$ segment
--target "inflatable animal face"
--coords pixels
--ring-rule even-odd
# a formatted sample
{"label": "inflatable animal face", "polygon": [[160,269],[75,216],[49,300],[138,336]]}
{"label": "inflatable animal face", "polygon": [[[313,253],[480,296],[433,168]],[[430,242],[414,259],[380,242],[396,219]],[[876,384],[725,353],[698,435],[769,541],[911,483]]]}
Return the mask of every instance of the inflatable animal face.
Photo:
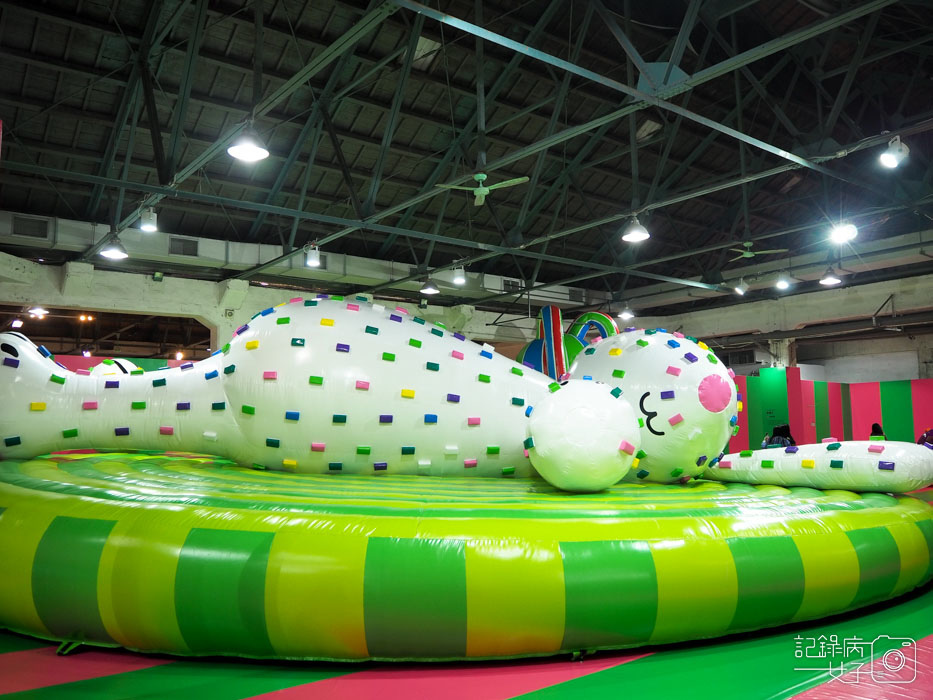
{"label": "inflatable animal face", "polygon": [[[622,459],[626,471],[636,457],[620,448],[638,441],[632,423],[621,418],[627,409],[608,386],[589,382],[563,400],[553,380],[442,327],[382,306],[340,299],[296,299],[255,315],[222,350],[205,360],[147,373],[69,372],[20,334],[1,334],[0,387],[0,453],[7,458],[26,458],[56,450],[91,447],[204,452],[228,457],[245,466],[309,473],[387,473],[471,476],[531,475],[528,418],[535,403],[546,397],[576,416],[576,408],[604,398],[619,407],[602,413],[606,431],[596,431],[606,442],[614,470]],[[573,447],[575,439],[561,440],[559,425],[547,428],[553,435],[537,435],[543,444]]]}
{"label": "inflatable animal face", "polygon": [[706,345],[676,333],[670,333],[663,330],[626,328],[622,333],[599,341],[578,355],[571,369],[573,378],[590,378],[620,386],[624,396],[635,407],[641,428],[641,449],[644,454],[634,472],[627,475],[627,479],[667,482],[701,475],[711,462],[717,461],[736,423],[737,395],[732,374]]}

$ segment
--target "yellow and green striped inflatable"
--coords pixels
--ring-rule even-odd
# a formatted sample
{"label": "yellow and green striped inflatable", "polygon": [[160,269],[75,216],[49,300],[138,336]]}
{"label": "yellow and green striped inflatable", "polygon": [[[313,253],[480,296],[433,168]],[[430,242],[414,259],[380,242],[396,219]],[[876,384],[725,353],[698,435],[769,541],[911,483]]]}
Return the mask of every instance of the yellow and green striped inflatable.
{"label": "yellow and green striped inflatable", "polygon": [[512,657],[626,647],[710,637],[825,616],[901,595],[932,578],[933,508],[911,497],[696,481],[687,485],[621,484],[599,494],[567,495],[536,479],[436,479],[413,476],[295,475],[247,470],[215,457],[176,453],[51,454],[30,461],[0,461],[0,626],[35,636],[180,654],[225,654],[264,658],[427,660]]}

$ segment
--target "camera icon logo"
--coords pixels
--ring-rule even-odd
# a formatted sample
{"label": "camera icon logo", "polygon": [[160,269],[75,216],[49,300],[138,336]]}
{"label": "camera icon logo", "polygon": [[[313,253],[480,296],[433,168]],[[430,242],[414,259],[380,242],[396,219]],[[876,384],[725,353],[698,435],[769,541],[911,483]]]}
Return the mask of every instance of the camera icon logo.
{"label": "camera icon logo", "polygon": [[908,638],[894,638],[887,635],[879,635],[872,641],[872,657],[879,660],[871,666],[871,675],[873,680],[878,683],[895,684],[905,684],[913,682],[917,675],[917,653],[915,640]]}

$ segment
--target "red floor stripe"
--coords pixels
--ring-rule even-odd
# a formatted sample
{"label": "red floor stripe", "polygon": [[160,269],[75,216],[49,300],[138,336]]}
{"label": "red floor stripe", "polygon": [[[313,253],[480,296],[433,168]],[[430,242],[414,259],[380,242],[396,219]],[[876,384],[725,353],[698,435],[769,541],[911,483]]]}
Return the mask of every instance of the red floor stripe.
{"label": "red floor stripe", "polygon": [[[928,700],[933,697],[933,635],[918,641],[912,648],[916,653],[916,663],[914,667],[910,655],[902,671],[909,674],[911,667],[916,669],[916,679],[906,683],[891,683],[877,682],[872,679],[872,670],[878,672],[884,669],[881,657],[860,668],[858,676],[851,672],[794,696],[794,700]],[[909,679],[911,675],[906,675],[904,680]]]}
{"label": "red floor stripe", "polygon": [[0,693],[11,693],[90,679],[148,668],[168,663],[172,660],[113,650],[91,650],[81,651],[68,656],[56,656],[56,647],[44,647],[36,649],[0,654]]}
{"label": "red floor stripe", "polygon": [[504,700],[620,665],[650,655],[642,653],[629,653],[588,659],[582,661],[558,660],[478,664],[402,666],[368,670],[255,696],[272,700],[299,700],[313,696],[317,700],[410,700],[414,698],[443,698],[447,700]]}

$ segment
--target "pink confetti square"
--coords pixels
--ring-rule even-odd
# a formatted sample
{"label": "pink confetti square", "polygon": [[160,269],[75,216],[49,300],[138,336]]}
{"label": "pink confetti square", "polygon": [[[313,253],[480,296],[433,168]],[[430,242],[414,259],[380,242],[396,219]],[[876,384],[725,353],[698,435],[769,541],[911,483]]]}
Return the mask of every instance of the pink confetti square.
{"label": "pink confetti square", "polygon": [[625,440],[622,440],[619,446],[619,450],[626,453],[630,455],[634,454],[635,448],[631,443]]}
{"label": "pink confetti square", "polygon": [[399,312],[404,314],[408,314],[409,313],[408,310],[402,307],[397,306],[395,310]]}
{"label": "pink confetti square", "polygon": [[174,435],[174,428],[171,426],[160,426],[159,431],[160,435]]}
{"label": "pink confetti square", "polygon": [[679,376],[680,375],[682,370],[680,368],[673,366],[668,366],[666,372],[671,375],[675,376]]}
{"label": "pink confetti square", "polygon": [[480,417],[468,417],[468,425],[473,426],[480,425],[481,421]]}
{"label": "pink confetti square", "polygon": [[362,380],[357,380],[355,385],[356,389],[364,390],[368,390],[370,386],[370,382]]}
{"label": "pink confetti square", "polygon": [[76,369],[76,374],[84,376],[90,376],[90,371],[86,369],[78,369],[77,371]]}
{"label": "pink confetti square", "polygon": [[277,371],[263,371],[263,380],[277,380]]}
{"label": "pink confetti square", "polygon": [[727,469],[731,469],[731,461],[720,461],[718,465],[721,468]]}
{"label": "pink confetti square", "polygon": [[872,453],[882,453],[884,450],[884,445],[873,444],[868,446],[868,451]]}
{"label": "pink confetti square", "polygon": [[469,468],[476,467],[478,462],[477,459],[473,458],[474,459],[466,459],[464,460],[464,464],[465,468]]}
{"label": "pink confetti square", "polygon": [[735,372],[730,368],[728,368],[727,371],[730,377],[734,379],[735,377]]}
{"label": "pink confetti square", "polygon": [[82,403],[82,410],[98,410],[98,401],[86,401]]}
{"label": "pink confetti square", "polygon": [[677,413],[668,419],[669,424],[673,426],[682,422],[683,418],[681,414]]}
{"label": "pink confetti square", "polygon": [[325,451],[325,447],[326,443],[320,442],[311,442],[311,452],[321,452]]}
{"label": "pink confetti square", "polygon": [[298,303],[303,301],[304,300],[300,297],[294,297],[296,298],[291,298],[289,301],[289,303]]}
{"label": "pink confetti square", "polygon": [[597,336],[591,340],[589,344],[591,345],[595,345],[603,341],[604,340],[602,336]]}
{"label": "pink confetti square", "polygon": [[826,437],[828,438],[823,438],[821,442],[824,443],[830,443],[837,442],[836,438],[832,437]]}
{"label": "pink confetti square", "polygon": [[348,303],[347,305],[347,309],[351,311],[359,311],[360,307],[358,304],[352,303]]}
{"label": "pink confetti square", "polygon": [[456,350],[452,350],[451,355],[452,357],[459,360],[463,360],[465,355],[461,352]]}
{"label": "pink confetti square", "polygon": [[528,449],[523,449],[523,455],[525,458],[529,458],[529,453]]}
{"label": "pink confetti square", "polygon": [[683,333],[676,331],[675,331],[671,334],[676,338],[681,338],[681,339],[685,337]]}

